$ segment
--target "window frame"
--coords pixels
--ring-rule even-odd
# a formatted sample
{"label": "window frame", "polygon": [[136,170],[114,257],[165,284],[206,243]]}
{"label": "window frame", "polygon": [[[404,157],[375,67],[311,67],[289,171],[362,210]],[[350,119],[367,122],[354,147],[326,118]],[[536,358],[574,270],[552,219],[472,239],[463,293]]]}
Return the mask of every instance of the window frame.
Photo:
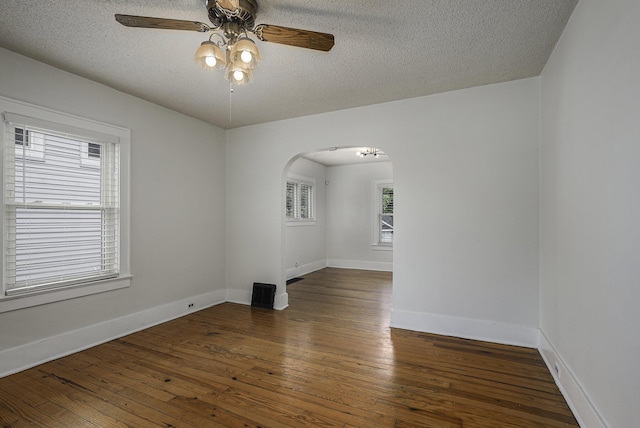
{"label": "window frame", "polygon": [[[55,124],[56,130],[76,134],[81,132],[88,137],[94,134],[106,135],[117,139],[120,153],[119,166],[119,205],[118,209],[119,219],[119,274],[115,277],[67,285],[56,288],[48,288],[8,295],[5,280],[6,259],[4,238],[6,234],[2,233],[0,237],[0,244],[2,248],[2,283],[0,287],[0,313],[109,291],[129,287],[131,282],[130,245],[130,130],[125,128],[61,112],[13,99],[0,96],[1,131],[0,142],[3,148],[9,127],[4,119],[5,113],[23,116],[36,123]],[[0,153],[0,175],[3,181],[2,202],[3,208],[0,212],[0,224],[4,232],[6,220],[5,215],[4,156],[4,149]]]}
{"label": "window frame", "polygon": [[[288,174],[285,183],[285,217],[287,226],[302,226],[315,224],[316,220],[316,181],[314,178],[293,174]],[[310,187],[310,206],[311,215],[308,217],[302,217],[302,194],[301,187],[306,186]],[[296,185],[298,189],[295,193],[294,198],[294,217],[290,217],[287,215],[288,191],[289,183],[292,183]]]}
{"label": "window frame", "polygon": [[[384,251],[392,251],[394,243],[392,239],[391,243],[381,241],[381,220],[383,204],[383,189],[388,188],[394,189],[394,183],[392,179],[379,179],[373,181],[373,193],[372,198],[373,202],[372,215],[372,249]],[[394,193],[394,204],[395,202],[395,191]],[[394,217],[394,213],[390,215]],[[383,215],[389,215],[388,213]]]}

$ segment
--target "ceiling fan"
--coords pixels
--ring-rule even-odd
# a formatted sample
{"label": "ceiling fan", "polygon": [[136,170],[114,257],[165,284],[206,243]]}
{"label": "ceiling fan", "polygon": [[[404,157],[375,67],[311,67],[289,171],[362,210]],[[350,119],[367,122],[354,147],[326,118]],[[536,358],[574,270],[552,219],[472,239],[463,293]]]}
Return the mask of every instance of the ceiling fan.
{"label": "ceiling fan", "polygon": [[[225,77],[232,83],[240,85],[250,83],[253,77],[252,69],[261,62],[260,54],[254,42],[248,37],[248,33],[252,33],[261,41],[269,42],[328,52],[334,46],[334,36],[331,34],[266,24],[255,24],[255,19],[258,8],[257,0],[206,0],[206,6],[211,25],[196,21],[160,18],[119,14],[115,14],[116,21],[125,26],[133,27],[180,30],[202,32],[213,32],[208,41],[203,42],[196,52],[194,59],[197,65],[206,70],[219,70],[226,69]],[[218,39],[213,41],[214,35]]]}

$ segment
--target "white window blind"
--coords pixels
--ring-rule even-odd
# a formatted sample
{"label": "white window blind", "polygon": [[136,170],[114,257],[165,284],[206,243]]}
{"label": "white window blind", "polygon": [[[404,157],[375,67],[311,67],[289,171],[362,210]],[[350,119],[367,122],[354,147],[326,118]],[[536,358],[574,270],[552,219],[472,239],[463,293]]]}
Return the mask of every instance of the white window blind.
{"label": "white window blind", "polygon": [[305,219],[314,219],[314,209],[313,186],[310,184],[304,182],[300,184],[300,218]]}
{"label": "white window blind", "polygon": [[394,192],[393,183],[389,182],[378,182],[376,185],[376,204],[375,213],[376,217],[374,221],[376,226],[374,232],[374,245],[389,246],[393,244],[394,226]]}
{"label": "white window blind", "polygon": [[385,244],[389,244],[393,243],[393,233],[394,229],[393,212],[393,197],[394,191],[393,187],[381,187],[381,202],[379,219],[380,233],[380,243]]}
{"label": "white window blind", "polygon": [[118,137],[5,112],[4,117],[4,218],[5,288],[7,295],[16,294],[116,277],[119,271],[119,146]]}
{"label": "white window blind", "polygon": [[287,181],[286,194],[286,215],[287,219],[292,219],[299,218],[299,206],[298,202],[299,196],[299,190],[300,186],[298,182]]}
{"label": "white window blind", "polygon": [[290,176],[287,180],[286,185],[286,204],[285,209],[287,221],[309,221],[315,219],[315,198],[314,179],[311,178]]}

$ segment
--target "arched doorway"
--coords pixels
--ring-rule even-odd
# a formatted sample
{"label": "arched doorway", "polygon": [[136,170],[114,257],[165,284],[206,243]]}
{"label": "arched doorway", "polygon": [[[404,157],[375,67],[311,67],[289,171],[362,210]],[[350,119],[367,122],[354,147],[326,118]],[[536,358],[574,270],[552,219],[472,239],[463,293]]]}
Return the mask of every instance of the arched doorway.
{"label": "arched doorway", "polygon": [[369,147],[334,147],[310,153],[299,154],[291,159],[284,169],[283,176],[284,199],[283,208],[283,252],[284,278],[290,283],[310,272],[329,267],[378,271],[393,271],[393,171],[391,159],[380,149]]}

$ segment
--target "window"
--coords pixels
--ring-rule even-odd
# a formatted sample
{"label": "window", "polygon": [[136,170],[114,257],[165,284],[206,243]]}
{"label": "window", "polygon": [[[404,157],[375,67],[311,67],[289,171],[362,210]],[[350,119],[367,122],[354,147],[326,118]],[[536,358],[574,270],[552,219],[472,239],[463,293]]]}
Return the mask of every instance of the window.
{"label": "window", "polygon": [[[33,160],[44,160],[44,154],[43,135],[32,130],[19,127],[12,127],[13,133],[13,141],[17,150],[21,151],[23,157]],[[10,137],[7,141],[10,143]]]}
{"label": "window", "polygon": [[80,162],[83,167],[89,167],[93,168],[100,169],[102,164],[100,160],[101,156],[102,146],[100,143],[89,142],[83,142],[80,146]]}
{"label": "window", "polygon": [[315,220],[315,181],[313,178],[291,175],[287,178],[286,189],[286,205],[285,209],[287,221],[292,222],[307,222]]}
{"label": "window", "polygon": [[394,225],[394,191],[393,182],[389,181],[377,180],[374,184],[375,197],[374,222],[374,246],[378,246],[391,248],[393,243]]}
{"label": "window", "polygon": [[[36,295],[75,288],[80,285],[99,284],[95,291],[86,291],[38,302],[43,303],[127,286],[129,282],[104,287],[103,283],[129,277],[128,166],[128,131],[114,127],[114,134],[103,133],[103,127],[108,131],[111,126],[34,108],[35,112],[49,118],[59,118],[61,123],[5,111],[2,115],[4,131],[2,172],[3,186],[3,201],[2,220],[4,229],[3,242],[3,298],[13,299],[24,296],[26,300]],[[32,306],[28,302],[17,307]],[[78,122],[88,128],[76,127]],[[0,98],[0,105],[7,101]]]}
{"label": "window", "polygon": [[21,128],[16,128],[15,131],[15,144],[28,147],[29,145],[29,131]]}
{"label": "window", "polygon": [[88,157],[98,159],[100,159],[101,150],[101,146],[100,144],[92,143],[87,143],[87,145]]}

